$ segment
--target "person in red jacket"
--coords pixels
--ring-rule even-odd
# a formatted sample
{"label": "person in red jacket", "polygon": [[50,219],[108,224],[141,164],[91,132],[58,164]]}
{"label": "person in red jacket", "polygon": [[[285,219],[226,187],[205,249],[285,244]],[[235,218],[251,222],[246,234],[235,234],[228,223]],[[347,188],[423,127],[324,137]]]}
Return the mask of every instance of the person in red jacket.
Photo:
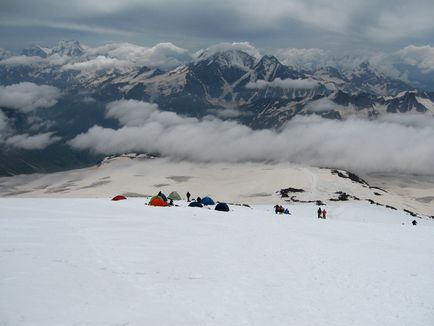
{"label": "person in red jacket", "polygon": [[322,218],[325,219],[326,219],[326,215],[327,213],[325,209],[323,209],[322,214]]}

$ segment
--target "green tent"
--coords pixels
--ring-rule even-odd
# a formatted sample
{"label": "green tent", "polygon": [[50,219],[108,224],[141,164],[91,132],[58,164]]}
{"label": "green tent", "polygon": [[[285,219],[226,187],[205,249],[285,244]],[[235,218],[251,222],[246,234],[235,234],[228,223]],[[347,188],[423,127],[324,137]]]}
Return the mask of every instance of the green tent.
{"label": "green tent", "polygon": [[174,191],[170,193],[168,197],[170,199],[175,200],[173,201],[177,200],[181,200],[181,198],[179,194],[175,191]]}

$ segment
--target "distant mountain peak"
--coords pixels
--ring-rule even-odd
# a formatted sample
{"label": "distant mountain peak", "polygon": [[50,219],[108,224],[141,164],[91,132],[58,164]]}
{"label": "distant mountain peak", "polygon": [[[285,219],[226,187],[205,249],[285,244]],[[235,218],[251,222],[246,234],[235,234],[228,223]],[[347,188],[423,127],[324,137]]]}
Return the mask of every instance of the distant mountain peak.
{"label": "distant mountain peak", "polygon": [[62,56],[65,56],[78,57],[84,54],[84,47],[79,41],[73,40],[61,40],[56,46],[51,49],[51,53],[49,54],[58,54]]}
{"label": "distant mountain peak", "polygon": [[48,56],[49,50],[38,45],[30,45],[30,46],[26,48],[21,51],[21,54],[25,56],[36,56],[40,57],[45,58]]}
{"label": "distant mountain peak", "polygon": [[214,63],[220,66],[224,66],[229,67],[234,66],[248,68],[252,68],[256,62],[256,58],[245,52],[241,50],[237,49],[229,49],[215,52],[210,54],[205,51],[201,53],[198,57],[195,62],[197,64],[205,62],[208,66],[209,65]]}

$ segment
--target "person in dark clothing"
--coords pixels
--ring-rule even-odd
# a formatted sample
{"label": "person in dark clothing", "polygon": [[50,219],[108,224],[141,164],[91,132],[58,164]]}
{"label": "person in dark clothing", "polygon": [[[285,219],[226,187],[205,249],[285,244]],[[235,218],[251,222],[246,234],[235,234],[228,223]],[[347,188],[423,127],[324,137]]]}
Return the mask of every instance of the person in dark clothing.
{"label": "person in dark clothing", "polygon": [[190,197],[191,195],[188,191],[186,195],[187,197],[187,201],[190,202]]}
{"label": "person in dark clothing", "polygon": [[417,221],[415,220],[413,220],[412,223],[415,227],[417,225]]}
{"label": "person in dark clothing", "polygon": [[173,205],[173,201],[174,200],[170,199],[169,204],[169,206],[173,206],[174,204]]}
{"label": "person in dark clothing", "polygon": [[275,211],[275,214],[278,214],[279,210],[279,205],[275,205],[274,207]]}
{"label": "person in dark clothing", "polygon": [[319,207],[317,212],[318,218],[321,218],[322,212],[321,208]]}
{"label": "person in dark clothing", "polygon": [[197,197],[196,201],[199,203],[201,203],[201,197]]}
{"label": "person in dark clothing", "polygon": [[327,213],[325,209],[323,209],[322,214],[322,218],[325,219],[326,219],[326,215]]}

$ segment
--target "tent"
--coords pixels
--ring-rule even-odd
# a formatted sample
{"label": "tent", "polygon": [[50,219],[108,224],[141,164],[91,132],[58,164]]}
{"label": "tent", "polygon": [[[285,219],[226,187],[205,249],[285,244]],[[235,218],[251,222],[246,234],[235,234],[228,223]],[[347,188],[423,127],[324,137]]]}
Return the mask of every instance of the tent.
{"label": "tent", "polygon": [[125,196],[121,195],[118,195],[114,197],[110,200],[115,201],[126,200],[127,198]]}
{"label": "tent", "polygon": [[162,200],[166,202],[167,202],[167,198],[165,194],[160,191],[158,195],[157,196],[161,197]]}
{"label": "tent", "polygon": [[171,199],[175,201],[176,200],[181,200],[181,198],[179,194],[175,191],[174,191],[169,194],[168,199]]}
{"label": "tent", "polygon": [[193,202],[192,202],[187,206],[192,207],[203,207],[203,205],[199,202],[195,201]]}
{"label": "tent", "polygon": [[205,205],[215,205],[215,203],[212,198],[211,198],[207,196],[205,197],[203,197],[201,201],[202,204]]}
{"label": "tent", "polygon": [[167,206],[168,204],[159,196],[155,196],[150,199],[149,204],[151,206]]}
{"label": "tent", "polygon": [[228,212],[229,210],[229,206],[225,203],[219,203],[215,206],[215,210],[220,211]]}

